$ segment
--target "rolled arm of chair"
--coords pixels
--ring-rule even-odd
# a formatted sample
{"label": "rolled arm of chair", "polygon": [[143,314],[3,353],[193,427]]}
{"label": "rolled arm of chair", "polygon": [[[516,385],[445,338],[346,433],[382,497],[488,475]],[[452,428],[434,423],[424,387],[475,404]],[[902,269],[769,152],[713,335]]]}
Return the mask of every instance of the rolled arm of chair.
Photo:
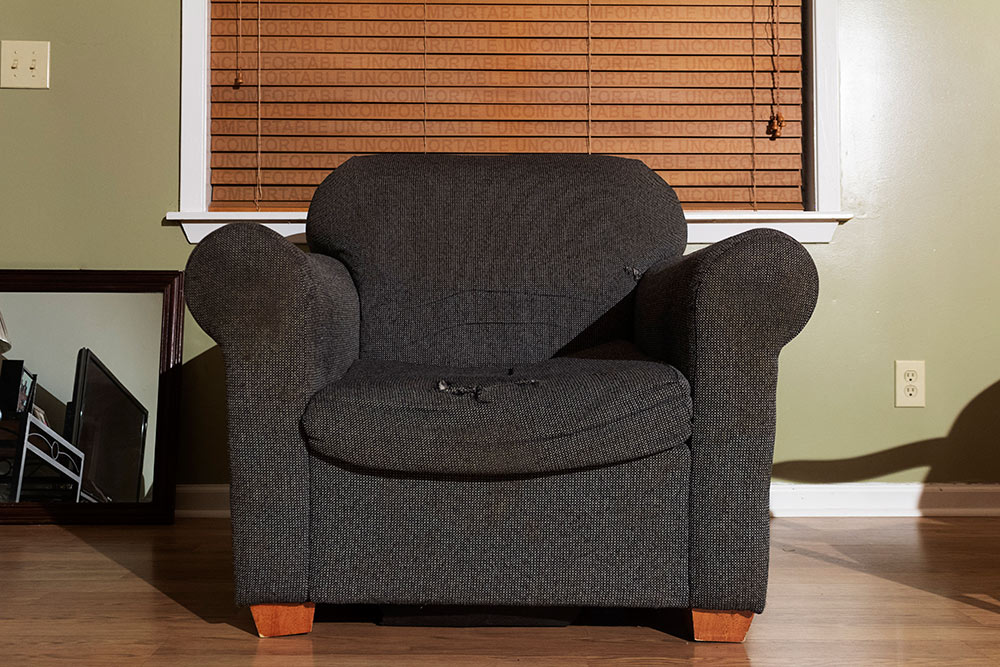
{"label": "rolled arm of chair", "polygon": [[309,467],[305,444],[300,431],[300,419],[309,400],[318,389],[341,376],[358,356],[359,307],[357,291],[347,269],[334,258],[304,252],[280,235],[258,224],[230,224],[206,237],[191,254],[186,271],[187,303],[198,324],[222,347],[226,373],[235,580],[237,604],[308,601],[309,523]]}
{"label": "rolled arm of chair", "polygon": [[693,608],[763,611],[766,596],[769,540],[769,489],[775,430],[775,402],[779,351],[804,328],[816,304],[819,280],[813,261],[800,243],[776,230],[760,229],[740,234],[676,260],[651,267],[639,282],[636,306],[636,339],[646,353],[676,366],[691,382],[693,403],[689,521],[690,602]]}

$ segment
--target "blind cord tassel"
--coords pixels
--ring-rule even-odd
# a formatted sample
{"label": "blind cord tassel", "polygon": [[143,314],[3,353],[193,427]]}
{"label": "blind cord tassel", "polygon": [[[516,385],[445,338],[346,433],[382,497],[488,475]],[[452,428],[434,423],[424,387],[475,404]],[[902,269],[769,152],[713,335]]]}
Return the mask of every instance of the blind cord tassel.
{"label": "blind cord tassel", "polygon": [[779,112],[771,114],[766,131],[772,141],[781,136],[784,127],[786,123],[784,116]]}

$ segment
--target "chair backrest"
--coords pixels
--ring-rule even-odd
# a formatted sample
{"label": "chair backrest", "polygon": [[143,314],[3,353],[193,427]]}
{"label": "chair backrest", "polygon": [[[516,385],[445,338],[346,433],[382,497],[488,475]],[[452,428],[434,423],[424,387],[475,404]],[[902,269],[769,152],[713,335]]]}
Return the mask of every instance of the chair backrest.
{"label": "chair backrest", "polygon": [[605,156],[563,155],[459,156],[455,155],[384,154],[351,158],[327,177],[316,191],[308,213],[307,238],[311,250],[335,257],[347,266],[358,289],[361,309],[360,354],[362,358],[467,366],[524,363],[549,358],[632,292],[640,275],[653,263],[682,254],[686,239],[685,219],[673,190],[656,174],[639,161]]}

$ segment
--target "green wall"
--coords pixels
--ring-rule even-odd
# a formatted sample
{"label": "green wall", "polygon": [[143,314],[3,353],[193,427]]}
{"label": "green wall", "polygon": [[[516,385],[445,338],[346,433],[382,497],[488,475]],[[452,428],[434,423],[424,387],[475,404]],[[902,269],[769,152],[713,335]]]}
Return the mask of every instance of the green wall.
{"label": "green wall", "polygon": [[[1000,166],[1000,40],[1000,4],[987,0],[942,3],[931,0],[841,0],[841,116],[844,207],[858,216],[839,229],[833,244],[810,246],[823,280],[820,301],[811,325],[783,354],[776,461],[778,478],[811,481],[1000,481],[1000,317],[992,307],[1000,281],[1000,225],[995,214]],[[51,91],[0,90],[0,267],[181,269],[191,249],[178,228],[163,225],[164,213],[178,206],[180,0],[0,0],[0,39],[35,39],[52,41]],[[185,418],[179,477],[184,482],[225,482],[220,354],[189,319],[185,339]],[[893,409],[893,359],[927,359],[928,408]]]}
{"label": "green wall", "polygon": [[2,261],[5,268],[125,268],[174,269],[183,267],[189,248],[178,229],[161,225],[165,213],[178,205],[180,0],[95,0],[71,3],[61,0],[0,0],[0,39],[51,40],[51,88],[47,90],[0,90],[0,214],[3,225]]}

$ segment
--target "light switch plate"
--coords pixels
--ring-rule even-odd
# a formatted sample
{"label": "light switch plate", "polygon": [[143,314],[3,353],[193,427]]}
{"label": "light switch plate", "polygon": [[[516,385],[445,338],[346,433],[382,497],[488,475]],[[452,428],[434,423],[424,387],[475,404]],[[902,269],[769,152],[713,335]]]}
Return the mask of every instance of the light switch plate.
{"label": "light switch plate", "polygon": [[0,88],[38,88],[45,89],[49,88],[49,65],[50,41],[19,41],[5,40],[0,42]]}

